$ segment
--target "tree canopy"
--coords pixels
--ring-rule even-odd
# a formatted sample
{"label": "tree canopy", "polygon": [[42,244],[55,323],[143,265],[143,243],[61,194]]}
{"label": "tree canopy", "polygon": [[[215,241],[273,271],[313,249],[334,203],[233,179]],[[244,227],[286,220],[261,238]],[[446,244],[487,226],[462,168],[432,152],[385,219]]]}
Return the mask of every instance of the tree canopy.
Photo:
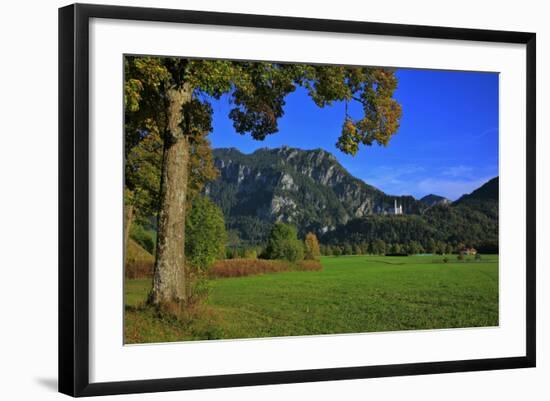
{"label": "tree canopy", "polygon": [[142,139],[143,131],[160,132],[167,123],[165,91],[172,86],[187,85],[193,93],[193,100],[183,107],[183,130],[187,136],[194,138],[210,131],[212,108],[206,97],[220,98],[224,93],[229,93],[233,107],[229,114],[238,133],[250,133],[254,139],[262,140],[268,135],[278,132],[277,120],[284,114],[285,97],[299,86],[305,87],[315,104],[320,107],[330,106],[334,101],[357,102],[362,106],[363,117],[353,118],[349,115],[344,116],[341,133],[336,145],[341,151],[354,155],[361,145],[371,145],[375,142],[386,146],[392,135],[397,132],[402,109],[393,96],[398,83],[392,69],[375,67],[336,66],[219,60],[196,60],[179,58],[137,57],[128,56],[125,60],[125,101],[127,137],[126,152]]}

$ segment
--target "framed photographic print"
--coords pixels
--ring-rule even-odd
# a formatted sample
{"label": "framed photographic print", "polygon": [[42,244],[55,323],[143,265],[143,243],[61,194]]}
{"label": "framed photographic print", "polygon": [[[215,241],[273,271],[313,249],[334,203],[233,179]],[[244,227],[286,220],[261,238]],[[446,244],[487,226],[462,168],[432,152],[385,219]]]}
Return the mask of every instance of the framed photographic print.
{"label": "framed photographic print", "polygon": [[208,12],[76,4],[59,9],[59,391],[74,396],[84,396],[533,367],[535,363],[535,33],[528,33]]}

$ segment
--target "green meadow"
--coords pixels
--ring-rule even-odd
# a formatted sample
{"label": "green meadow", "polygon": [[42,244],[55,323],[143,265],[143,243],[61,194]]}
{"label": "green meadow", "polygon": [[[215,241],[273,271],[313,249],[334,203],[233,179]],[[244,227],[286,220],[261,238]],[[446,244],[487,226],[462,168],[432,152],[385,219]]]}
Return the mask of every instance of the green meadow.
{"label": "green meadow", "polygon": [[293,271],[234,278],[223,278],[210,280],[211,292],[207,302],[194,313],[183,319],[160,313],[144,304],[151,287],[151,279],[127,279],[125,285],[125,343],[138,343],[192,340],[248,338],[429,329],[498,326],[498,255],[482,255],[481,261],[468,256],[464,261],[457,260],[456,255],[448,255],[446,264],[441,255],[396,257],[376,256],[355,256],[321,257],[322,271]]}

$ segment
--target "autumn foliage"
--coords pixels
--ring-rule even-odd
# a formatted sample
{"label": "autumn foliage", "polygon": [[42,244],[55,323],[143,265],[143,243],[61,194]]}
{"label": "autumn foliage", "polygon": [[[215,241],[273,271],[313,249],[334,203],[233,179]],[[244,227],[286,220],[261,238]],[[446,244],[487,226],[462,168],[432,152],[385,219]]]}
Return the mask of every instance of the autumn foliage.
{"label": "autumn foliage", "polygon": [[314,233],[311,232],[306,235],[304,243],[305,247],[305,253],[304,258],[307,260],[319,260],[320,254],[320,246],[317,238]]}

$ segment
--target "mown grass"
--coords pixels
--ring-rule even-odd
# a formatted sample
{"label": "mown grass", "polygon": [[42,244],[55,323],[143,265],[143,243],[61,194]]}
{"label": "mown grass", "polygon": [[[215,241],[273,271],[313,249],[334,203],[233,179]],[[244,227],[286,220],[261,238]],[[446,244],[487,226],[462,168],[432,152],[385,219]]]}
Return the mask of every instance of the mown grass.
{"label": "mown grass", "polygon": [[125,343],[159,342],[204,339],[265,337],[422,329],[498,326],[498,256],[484,256],[480,262],[469,256],[465,262],[456,261],[456,256],[449,258],[449,263],[443,263],[443,257],[431,256],[390,257],[358,256],[325,257],[321,259],[323,271],[295,271],[235,278],[216,279],[211,281],[212,290],[207,304],[191,318],[184,321],[161,315],[143,305],[151,284],[151,279],[126,280]]}

